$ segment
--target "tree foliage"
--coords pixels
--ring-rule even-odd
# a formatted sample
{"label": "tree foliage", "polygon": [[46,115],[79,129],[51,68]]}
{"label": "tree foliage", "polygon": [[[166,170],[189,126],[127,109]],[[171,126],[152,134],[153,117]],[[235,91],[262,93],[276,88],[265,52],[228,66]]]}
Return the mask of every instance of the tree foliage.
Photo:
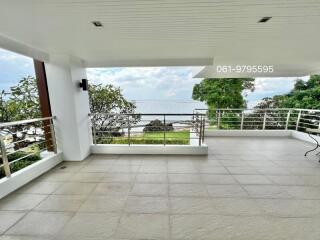
{"label": "tree foliage", "polygon": [[7,91],[2,90],[0,94],[0,121],[3,122],[16,121],[20,120],[27,119],[37,118],[41,116],[39,105],[39,96],[37,87],[37,83],[35,78],[31,76],[28,76],[21,79],[16,86],[11,87],[9,92],[5,92]]}
{"label": "tree foliage", "polygon": [[[122,128],[126,128],[128,126],[128,122],[132,125],[138,122],[140,118],[138,115],[128,117],[128,116],[122,114],[132,114],[135,112],[136,106],[134,103],[129,101],[125,99],[121,92],[121,89],[113,86],[114,85],[90,84],[89,86],[89,90],[90,110],[92,114],[92,119],[95,125],[95,128],[98,133],[97,135],[107,135],[116,136],[120,134],[118,131]],[[106,134],[98,134],[103,131]]]}
{"label": "tree foliage", "polygon": [[287,94],[281,95],[277,95],[271,98],[264,98],[255,108],[293,108],[316,109],[320,109],[320,75],[312,75],[308,81],[304,81],[300,79],[297,79],[293,89]]}
{"label": "tree foliage", "polygon": [[192,98],[206,103],[210,109],[217,108],[241,108],[246,107],[246,103],[244,95],[245,91],[254,91],[254,79],[250,78],[208,78],[202,80],[199,84],[195,84],[193,91]]}

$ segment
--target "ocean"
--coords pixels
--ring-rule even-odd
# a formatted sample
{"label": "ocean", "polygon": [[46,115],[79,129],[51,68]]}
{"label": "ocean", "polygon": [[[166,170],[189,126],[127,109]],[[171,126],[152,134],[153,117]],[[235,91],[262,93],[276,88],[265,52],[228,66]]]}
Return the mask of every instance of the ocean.
{"label": "ocean", "polygon": [[[174,101],[170,100],[135,100],[137,101],[132,100],[137,105],[136,113],[169,114],[192,114],[195,108],[207,108],[206,104],[196,101],[189,100],[185,101],[177,100]],[[191,120],[193,116],[166,116],[166,123],[173,123],[176,130],[184,126],[183,122]],[[147,124],[151,121],[157,119],[163,121],[164,115],[157,116],[142,116],[140,121],[136,125],[143,125]],[[144,127],[133,127],[131,130],[132,132],[141,133]],[[127,129],[124,129],[124,132],[127,132]]]}
{"label": "ocean", "polygon": [[193,110],[197,108],[207,108],[206,104],[197,101],[187,100],[186,101],[180,100],[133,100],[135,103],[137,107],[136,112],[139,113],[170,113],[172,114],[177,113],[182,114],[180,113],[190,114],[188,113],[193,113]]}

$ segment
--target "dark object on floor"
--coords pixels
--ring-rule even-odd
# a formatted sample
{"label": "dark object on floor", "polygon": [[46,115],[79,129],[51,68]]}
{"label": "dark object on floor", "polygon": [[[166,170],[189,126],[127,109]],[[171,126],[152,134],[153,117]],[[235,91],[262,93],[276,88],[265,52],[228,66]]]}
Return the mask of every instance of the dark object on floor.
{"label": "dark object on floor", "polygon": [[[320,129],[313,129],[307,128],[306,131],[308,133],[309,137],[313,139],[315,141],[316,145],[317,146],[313,149],[306,152],[304,156],[308,156],[306,155],[309,153],[317,150],[320,146],[318,140],[312,135],[320,135]],[[319,151],[318,153],[315,154],[318,155],[320,154],[320,153]],[[320,160],[319,161],[320,163]]]}

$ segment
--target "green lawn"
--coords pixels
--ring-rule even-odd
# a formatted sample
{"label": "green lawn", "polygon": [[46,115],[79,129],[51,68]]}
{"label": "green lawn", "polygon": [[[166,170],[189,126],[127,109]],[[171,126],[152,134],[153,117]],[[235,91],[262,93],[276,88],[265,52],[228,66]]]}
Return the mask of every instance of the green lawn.
{"label": "green lawn", "polygon": [[[131,135],[130,142],[132,144],[164,144],[164,133],[162,132],[148,132],[137,136],[135,135]],[[166,132],[166,139],[165,143],[168,144],[178,144],[185,145],[189,144],[190,140],[190,132],[188,131],[178,131],[176,132]],[[112,139],[111,144],[128,144],[128,138],[126,137],[116,137]]]}

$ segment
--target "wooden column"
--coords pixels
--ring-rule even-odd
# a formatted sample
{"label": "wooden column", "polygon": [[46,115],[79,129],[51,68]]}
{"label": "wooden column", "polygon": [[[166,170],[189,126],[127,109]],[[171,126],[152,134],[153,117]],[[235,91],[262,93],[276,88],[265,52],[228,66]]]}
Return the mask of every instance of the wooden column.
{"label": "wooden column", "polygon": [[[40,61],[34,59],[34,65],[37,82],[38,90],[39,94],[40,110],[43,118],[46,117],[52,117],[50,102],[48,89],[47,82],[45,67],[44,62]],[[45,120],[44,122],[43,120],[44,131],[46,142],[47,150],[49,151],[54,151],[51,132],[50,127],[50,120]]]}

